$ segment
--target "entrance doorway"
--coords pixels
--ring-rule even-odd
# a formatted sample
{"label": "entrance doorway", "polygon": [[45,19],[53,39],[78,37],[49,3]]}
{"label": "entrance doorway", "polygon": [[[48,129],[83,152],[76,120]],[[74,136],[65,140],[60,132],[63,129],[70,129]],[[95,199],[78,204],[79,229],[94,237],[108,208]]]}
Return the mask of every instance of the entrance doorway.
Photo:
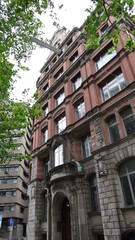
{"label": "entrance doorway", "polygon": [[71,240],[71,228],[70,213],[70,206],[69,202],[67,198],[66,197],[63,201],[62,206],[62,215],[61,213],[62,217],[62,240]]}

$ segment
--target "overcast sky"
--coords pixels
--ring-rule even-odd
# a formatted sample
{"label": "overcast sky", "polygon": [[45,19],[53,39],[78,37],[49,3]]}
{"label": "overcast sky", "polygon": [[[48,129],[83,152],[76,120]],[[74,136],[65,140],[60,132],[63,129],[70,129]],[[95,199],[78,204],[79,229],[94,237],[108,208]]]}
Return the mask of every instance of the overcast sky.
{"label": "overcast sky", "polygon": [[[25,64],[31,69],[27,72],[20,72],[21,78],[16,84],[16,87],[14,93],[15,97],[16,97],[21,100],[21,95],[22,91],[26,88],[30,88],[30,97],[35,92],[36,88],[36,81],[39,76],[40,76],[40,72],[39,72],[49,54],[49,50],[37,47],[37,48],[33,53],[31,59]],[[87,16],[87,12],[85,11],[90,5],[90,0],[82,0],[84,1],[78,0],[55,0],[58,4],[62,4],[64,5],[62,9],[57,13],[61,27],[64,26],[68,29],[66,30],[71,30],[75,26],[80,27],[83,23],[85,20]],[[49,39],[51,38],[53,34],[56,29],[57,28],[53,27],[52,22],[47,16],[43,16],[42,19],[45,24],[45,37]]]}

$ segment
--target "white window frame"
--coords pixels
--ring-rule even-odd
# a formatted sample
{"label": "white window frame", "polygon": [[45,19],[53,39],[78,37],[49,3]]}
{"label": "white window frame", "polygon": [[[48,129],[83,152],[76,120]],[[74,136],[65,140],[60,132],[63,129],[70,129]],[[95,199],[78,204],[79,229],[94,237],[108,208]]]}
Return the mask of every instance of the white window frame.
{"label": "white window frame", "polygon": [[[127,161],[121,164],[119,168],[123,167],[123,165],[125,165],[126,171],[126,173],[120,174],[118,173],[119,180],[121,192],[123,197],[123,202],[125,206],[135,206],[135,195],[133,190],[132,183],[130,178],[130,174],[135,174],[135,170],[131,171],[128,170],[126,163],[128,161],[127,159]],[[127,192],[124,192],[122,187],[121,180],[122,177],[126,177],[128,182],[128,184],[130,191],[131,196],[133,203],[134,204],[130,205],[126,204],[126,200],[124,194]],[[133,160],[128,160],[130,161],[131,161]],[[134,159],[133,161],[135,161]]]}
{"label": "white window frame", "polygon": [[48,106],[46,105],[43,109],[44,113],[43,117],[46,117],[48,113]]}
{"label": "white window frame", "polygon": [[[104,82],[104,84],[101,88],[102,95],[103,101],[104,102],[111,98],[121,91],[126,87],[126,83],[124,78],[123,73],[118,74],[120,75],[115,75],[109,82],[108,80]],[[111,89],[115,86],[117,86],[118,90],[118,91],[113,93],[112,95],[111,93]],[[124,82],[124,88],[122,85]]]}
{"label": "white window frame", "polygon": [[65,96],[64,90],[60,92],[55,98],[55,107],[56,107],[61,104],[64,100]]}
{"label": "white window frame", "polygon": [[48,128],[47,128],[43,130],[42,135],[43,138],[42,139],[43,144],[47,142],[48,138]]}
{"label": "white window frame", "polygon": [[61,133],[66,127],[66,116],[64,115],[62,116],[57,120],[56,125],[56,133]]}
{"label": "white window frame", "polygon": [[85,109],[85,105],[84,101],[83,101],[79,102],[79,103],[75,105],[76,119],[77,120],[78,120],[85,116],[86,112]]}
{"label": "white window frame", "polygon": [[54,162],[55,167],[63,164],[64,157],[63,154],[63,144],[59,145],[54,151],[54,156],[55,164]]}
{"label": "white window frame", "polygon": [[76,51],[70,58],[70,63],[71,65],[78,59],[79,55],[78,56],[78,51]]}
{"label": "white window frame", "polygon": [[108,54],[109,49],[107,49],[107,51],[101,54],[97,60],[95,62],[96,71],[100,70],[101,68],[113,58],[116,56],[117,52],[115,50],[110,54]]}
{"label": "white window frame", "polygon": [[81,76],[80,75],[75,78],[74,79],[72,82],[73,82],[73,91],[75,91],[81,86],[82,82]]}
{"label": "white window frame", "polygon": [[56,82],[61,76],[62,76],[64,72],[63,67],[55,74],[55,76],[54,77]]}
{"label": "white window frame", "polygon": [[87,158],[88,157],[92,155],[92,139],[90,135],[87,135],[86,137],[82,139],[83,151],[83,157]]}

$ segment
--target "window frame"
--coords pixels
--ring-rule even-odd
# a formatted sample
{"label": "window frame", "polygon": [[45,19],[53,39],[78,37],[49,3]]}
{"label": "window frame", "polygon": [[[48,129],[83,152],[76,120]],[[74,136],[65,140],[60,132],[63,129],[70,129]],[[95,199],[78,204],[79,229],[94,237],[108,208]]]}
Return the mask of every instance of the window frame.
{"label": "window frame", "polygon": [[[64,148],[63,144],[59,144],[54,150],[54,166],[56,167],[60,165],[64,164]],[[56,160],[56,154],[58,154],[58,158]]]}
{"label": "window frame", "polygon": [[[125,108],[120,112],[120,115],[122,119],[125,131],[125,132],[127,136],[135,132],[135,129],[132,129],[129,133],[128,130],[129,132],[129,125],[127,128],[127,122],[125,125],[125,120],[130,119],[128,118],[132,118],[132,122],[134,120],[135,123],[135,119],[131,106],[129,106]],[[131,113],[125,117],[122,116],[122,115],[126,110],[127,112],[127,109],[131,110]],[[133,126],[135,128],[134,125],[130,124],[130,126]]]}
{"label": "window frame", "polygon": [[47,116],[48,112],[48,104],[46,104],[43,108],[43,113],[44,111],[43,118],[45,118]]}
{"label": "window frame", "polygon": [[77,62],[75,61],[79,58],[78,51],[77,51],[69,58],[70,62],[70,66],[71,65],[75,62]]}
{"label": "window frame", "polygon": [[111,54],[107,54],[109,50],[112,46],[109,45],[109,46],[104,49],[105,50],[98,54],[99,55],[95,58],[94,62],[95,62],[96,73],[98,71],[103,67],[114,58],[117,54],[118,53],[114,50]]}
{"label": "window frame", "polygon": [[[126,82],[123,74],[121,70],[119,70],[121,69],[117,70],[117,72],[110,74],[107,78],[103,80],[101,85],[100,86],[101,94],[103,103],[104,102],[106,102],[107,101],[119,93],[124,89],[126,88]],[[112,85],[112,82],[114,87],[115,85],[116,87],[116,84],[119,89],[119,91],[115,93],[114,91],[113,95],[111,95],[110,90],[112,88],[112,86],[111,87],[110,89],[110,86],[108,85]],[[105,93],[107,93],[108,97],[105,96]],[[122,85],[124,82],[124,88]],[[121,85],[119,84],[122,83]],[[122,78],[122,82],[121,80]]]}
{"label": "window frame", "polygon": [[[76,121],[80,120],[82,118],[86,115],[85,104],[84,100],[82,100],[78,101],[78,102],[74,104],[75,110],[75,115]],[[78,109],[80,106],[80,110]]]}
{"label": "window frame", "polygon": [[[67,115],[63,114],[62,115],[58,117],[55,121],[56,125],[56,134],[59,134],[66,129],[66,116]],[[62,127],[61,125],[62,123]]]}
{"label": "window frame", "polygon": [[55,98],[54,96],[55,100],[55,107],[59,106],[64,100],[65,98],[65,93],[63,88],[58,94],[56,94]]}
{"label": "window frame", "polygon": [[55,80],[55,81],[59,80],[62,75],[64,74],[64,70],[62,66],[54,76]]}
{"label": "window frame", "polygon": [[48,128],[47,127],[43,129],[42,132],[42,144],[45,144],[47,142],[48,138]]}
{"label": "window frame", "polygon": [[[91,208],[93,212],[100,212],[100,208],[99,195],[98,191],[97,182],[96,174],[94,173],[92,173],[89,177],[89,184],[90,190],[91,204]],[[96,196],[95,194],[96,191]],[[95,180],[95,184],[94,182]]]}
{"label": "window frame", "polygon": [[82,84],[82,80],[81,75],[80,73],[76,75],[72,80],[73,92],[77,90]]}
{"label": "window frame", "polygon": [[[111,139],[111,143],[113,143],[120,140],[120,136],[119,132],[118,125],[116,118],[116,116],[114,115],[112,115],[108,117],[107,120],[106,120],[109,133],[110,139]],[[113,127],[115,127],[115,131],[116,133],[116,129],[117,127],[117,132],[118,136],[119,136],[117,140],[114,140],[114,135],[113,137],[112,131]],[[115,119],[114,120],[116,121],[110,124],[109,121],[111,121],[114,116]]]}
{"label": "window frame", "polygon": [[[92,148],[92,138],[90,134],[88,135],[87,135],[81,139],[82,144],[82,148],[83,158],[86,158],[91,156],[92,154],[93,149]],[[87,156],[87,151],[89,153]],[[87,146],[87,150],[86,148]]]}
{"label": "window frame", "polygon": [[[135,195],[132,184],[130,176],[132,173],[132,175],[134,174],[135,176],[135,170],[131,171],[129,171],[127,166],[127,162],[130,163],[128,162],[134,161],[134,165],[135,164],[135,160],[133,159],[129,159],[131,160],[127,160],[124,162],[119,166],[117,171],[118,175],[118,176],[120,187],[121,192],[123,201],[125,207],[134,207],[135,205]],[[123,190],[127,189],[125,187],[125,185],[123,189],[121,179],[122,177],[126,177],[128,184],[129,189],[130,191],[131,197],[131,201],[132,199],[133,204],[129,204],[125,202],[129,199],[126,199],[126,196],[130,197],[129,196],[129,191],[128,194],[127,195],[125,190],[125,193]],[[119,173],[120,167],[122,170],[122,167],[125,167],[126,172],[120,175]]]}

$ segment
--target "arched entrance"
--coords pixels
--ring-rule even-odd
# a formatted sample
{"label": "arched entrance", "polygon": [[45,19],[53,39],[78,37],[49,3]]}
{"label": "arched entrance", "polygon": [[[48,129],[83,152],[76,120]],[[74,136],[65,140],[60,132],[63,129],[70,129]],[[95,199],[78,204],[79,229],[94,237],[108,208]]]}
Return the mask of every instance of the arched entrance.
{"label": "arched entrance", "polygon": [[61,212],[62,220],[62,240],[71,240],[71,228],[70,213],[70,206],[69,202],[67,198],[66,198],[63,200]]}
{"label": "arched entrance", "polygon": [[54,197],[53,200],[53,204],[52,211],[53,209],[52,215],[53,219],[52,220],[52,224],[51,228],[52,234],[52,240],[72,240],[71,235],[71,225],[72,227],[71,223],[72,219],[70,217],[71,213],[70,210],[70,204],[68,199],[65,194],[61,192],[57,192]]}

